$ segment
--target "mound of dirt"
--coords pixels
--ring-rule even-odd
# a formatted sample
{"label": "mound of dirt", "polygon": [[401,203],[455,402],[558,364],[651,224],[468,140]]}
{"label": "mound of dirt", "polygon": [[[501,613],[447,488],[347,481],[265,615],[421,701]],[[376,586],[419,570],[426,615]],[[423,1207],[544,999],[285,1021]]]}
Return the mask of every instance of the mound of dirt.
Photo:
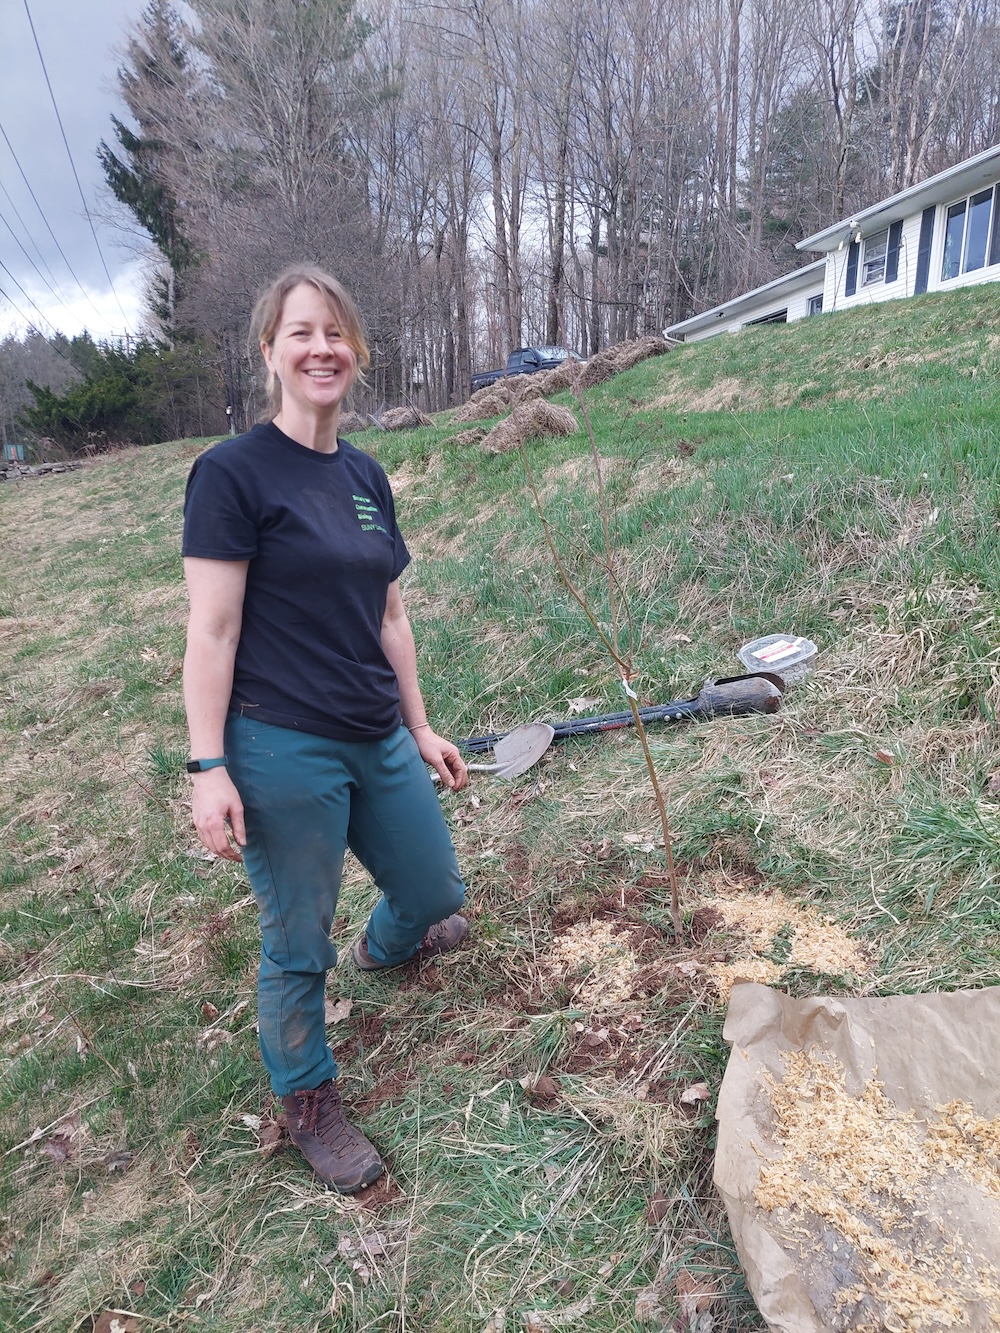
{"label": "mound of dirt", "polygon": [[509,404],[509,398],[495,386],[489,386],[472,396],[469,401],[455,411],[451,419],[454,424],[463,424],[483,420],[502,415]]}
{"label": "mound of dirt", "polygon": [[404,406],[388,410],[383,413],[380,419],[380,424],[383,429],[390,430],[400,430],[433,425],[432,419],[422,412],[412,406]]}
{"label": "mound of dirt", "polygon": [[348,436],[369,429],[373,423],[367,418],[353,411],[341,413],[338,430],[341,435]]}
{"label": "mound of dirt", "polygon": [[481,443],[484,452],[499,453],[515,449],[533,439],[572,434],[579,429],[577,420],[569,409],[551,404],[543,399],[516,406],[509,416],[486,434]]}
{"label": "mound of dirt", "polygon": [[479,444],[483,439],[487,433],[485,428],[472,428],[450,437],[449,443],[465,446],[474,446]]}
{"label": "mound of dirt", "polygon": [[631,368],[645,359],[666,354],[671,350],[671,344],[661,337],[652,334],[636,340],[619,344],[596,354],[582,367],[577,382],[578,386],[584,389],[603,382],[610,378]]}

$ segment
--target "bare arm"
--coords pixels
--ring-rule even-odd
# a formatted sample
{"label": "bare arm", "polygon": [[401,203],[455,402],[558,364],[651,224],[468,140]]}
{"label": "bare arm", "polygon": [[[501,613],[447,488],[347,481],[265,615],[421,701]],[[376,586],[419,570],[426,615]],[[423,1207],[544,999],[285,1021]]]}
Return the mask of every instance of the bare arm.
{"label": "bare arm", "polygon": [[445,785],[460,791],[467,782],[467,769],[457,746],[435,733],[428,723],[418,680],[414,639],[396,580],[389,586],[385,613],[382,624],[382,648],[396,675],[399,686],[401,711],[404,724],[412,732],[422,758],[436,770]]}
{"label": "bare arm", "polygon": [[[214,758],[224,755],[224,727],[232,686],[234,661],[240,634],[248,561],[221,561],[188,557],[184,561],[190,608],[183,681],[192,758]],[[218,767],[193,775],[192,811],[195,827],[204,846],[225,859],[241,860],[238,848],[246,844],[242,801],[225,767]],[[237,848],[229,841],[229,829]]]}

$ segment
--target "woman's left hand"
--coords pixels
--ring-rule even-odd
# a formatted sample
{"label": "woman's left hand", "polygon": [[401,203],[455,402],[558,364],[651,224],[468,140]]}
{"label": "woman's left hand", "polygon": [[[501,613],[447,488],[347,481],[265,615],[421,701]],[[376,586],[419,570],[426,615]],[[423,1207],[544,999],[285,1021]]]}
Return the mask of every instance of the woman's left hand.
{"label": "woman's left hand", "polygon": [[443,784],[456,791],[462,790],[469,780],[467,767],[456,745],[434,732],[431,728],[425,726],[416,729],[411,733],[416,742],[422,759],[436,771]]}

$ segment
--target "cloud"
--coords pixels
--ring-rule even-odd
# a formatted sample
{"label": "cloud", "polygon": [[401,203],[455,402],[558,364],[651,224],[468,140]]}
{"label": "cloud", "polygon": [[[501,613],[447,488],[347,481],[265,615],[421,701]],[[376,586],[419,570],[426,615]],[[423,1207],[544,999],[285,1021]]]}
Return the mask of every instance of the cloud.
{"label": "cloud", "polygon": [[[23,330],[26,318],[48,333],[48,323],[70,336],[86,327],[97,338],[139,331],[142,280],[134,254],[134,235],[128,247],[120,230],[110,224],[103,175],[96,157],[97,143],[112,136],[111,115],[126,116],[116,91],[115,75],[130,24],[140,16],[146,0],[29,0],[28,8],[10,5],[4,21],[4,78],[0,87],[0,120],[10,145],[0,139],[0,174],[6,193],[0,192],[0,255],[7,272],[0,270],[0,287],[9,300],[0,299],[0,334]],[[67,151],[46,80],[46,71],[69,147]],[[44,72],[32,32],[32,22],[45,66]]]}

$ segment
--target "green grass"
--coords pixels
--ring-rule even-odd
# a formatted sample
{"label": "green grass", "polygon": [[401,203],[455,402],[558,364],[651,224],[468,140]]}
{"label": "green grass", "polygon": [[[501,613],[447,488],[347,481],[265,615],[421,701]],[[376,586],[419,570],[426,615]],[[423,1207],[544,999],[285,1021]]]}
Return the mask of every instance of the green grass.
{"label": "green grass", "polygon": [[[178,550],[184,477],[204,442],[180,441],[97,461],[86,469],[0,490],[8,558],[0,588],[0,732],[5,754],[0,819],[0,1327],[17,1333],[92,1330],[105,1310],[133,1311],[142,1328],[250,1333],[518,1329],[531,1309],[565,1314],[579,1330],[635,1329],[635,1297],[655,1282],[670,1313],[682,1267],[716,1281],[715,1330],[760,1329],[711,1180],[714,1102],[694,1117],[679,1106],[680,1091],[702,1079],[716,1093],[727,1057],[711,960],[746,947],[736,930],[672,942],[659,829],[639,746],[631,731],[563,742],[513,787],[482,777],[445,805],[468,884],[474,931],[468,949],[419,976],[365,977],[343,964],[329,978],[330,997],[351,999],[351,1014],[330,1031],[350,1103],[391,1164],[391,1188],[360,1204],[323,1193],[290,1150],[260,1154],[254,1124],[271,1106],[254,1034],[255,910],[241,868],[204,860],[189,824],[180,677],[185,609]],[[682,874],[685,921],[720,892],[777,890],[837,921],[872,957],[870,975],[821,974],[790,962],[787,933],[764,950],[790,993],[893,993],[1000,983],[1000,806],[990,792],[1000,691],[998,372],[1000,289],[993,285],[714,339],[644,363],[587,394],[609,500],[622,626],[644,703],[696,695],[704,676],[736,673],[739,644],[772,628],[809,635],[822,649],[811,677],[789,691],[780,715],[650,729]],[[358,436],[389,471],[414,564],[403,578],[430,716],[455,739],[532,719],[622,708],[617,676],[546,552],[520,458],[457,445],[445,416],[423,431]],[[611,617],[590,449],[583,434],[531,444],[530,462],[564,561],[604,625]],[[593,920],[629,932],[643,984],[625,1000],[601,993],[604,963],[557,964],[559,947]],[[343,948],[368,913],[373,887],[349,865],[335,938]],[[668,1198],[666,1217],[651,1226],[646,1212],[655,1191]],[[559,1080],[555,1099],[530,1094],[541,1074]],[[694,981],[675,964],[699,962]]]}

